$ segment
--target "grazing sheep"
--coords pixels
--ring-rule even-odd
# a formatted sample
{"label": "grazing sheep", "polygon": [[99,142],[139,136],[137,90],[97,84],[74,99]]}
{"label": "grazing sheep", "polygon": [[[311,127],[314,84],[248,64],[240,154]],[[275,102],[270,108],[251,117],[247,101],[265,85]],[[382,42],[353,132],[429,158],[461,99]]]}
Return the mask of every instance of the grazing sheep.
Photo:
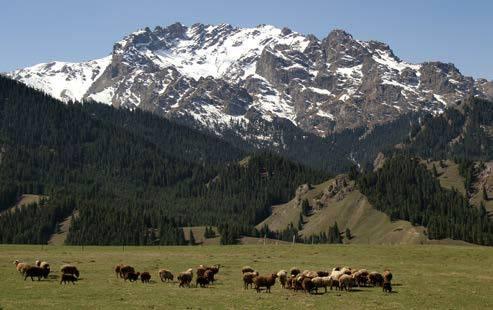
{"label": "grazing sheep", "polygon": [[384,282],[389,282],[391,281],[393,276],[389,269],[385,270],[383,274]]}
{"label": "grazing sheep", "polygon": [[256,288],[257,293],[259,293],[262,287],[266,287],[266,292],[271,292],[270,289],[275,283],[276,277],[277,279],[277,274],[273,274],[275,273],[272,274],[268,276],[258,276],[254,278],[255,290]]}
{"label": "grazing sheep", "polygon": [[330,281],[329,282],[330,290],[332,290],[334,286],[337,291],[339,288],[339,280],[334,279],[329,276]]}
{"label": "grazing sheep", "polygon": [[304,270],[302,273],[303,276],[306,277],[310,278],[314,278],[318,276],[317,274],[318,273],[314,271]]}
{"label": "grazing sheep", "polygon": [[140,272],[128,272],[126,273],[125,273],[123,278],[124,278],[125,281],[130,280],[128,281],[133,282],[137,281],[140,275]]}
{"label": "grazing sheep", "polygon": [[339,288],[341,291],[345,289],[346,291],[350,291],[354,285],[354,280],[352,276],[347,274],[344,274],[339,277]]}
{"label": "grazing sheep", "polygon": [[368,282],[368,276],[369,274],[367,270],[365,269],[361,269],[353,273],[353,279],[354,277],[356,284],[359,286],[357,287],[365,286]]}
{"label": "grazing sheep", "polygon": [[35,262],[35,266],[39,267],[43,269],[43,278],[47,278],[50,272],[50,267],[49,263],[48,263],[44,261],[36,260]]}
{"label": "grazing sheep", "polygon": [[179,273],[178,278],[178,279],[180,282],[179,287],[184,287],[185,285],[190,288],[190,284],[193,278],[193,272],[192,268],[189,268],[187,271]]}
{"label": "grazing sheep", "polygon": [[384,281],[384,279],[382,275],[380,273],[376,272],[370,272],[368,276],[369,283],[374,286],[382,286]]}
{"label": "grazing sheep", "polygon": [[29,264],[20,262],[17,260],[15,260],[14,262],[17,271],[23,274],[25,274],[25,272],[30,266]]}
{"label": "grazing sheep", "polygon": [[391,279],[392,281],[392,274],[389,270],[385,270],[383,276],[383,282],[382,287],[384,292],[392,293]]}
{"label": "grazing sheep", "polygon": [[338,267],[334,268],[333,268],[331,273],[329,277],[331,279],[330,284],[330,289],[332,290],[333,287],[336,287],[336,289],[340,287],[339,284],[340,284],[339,279],[343,274],[344,276],[346,270],[344,270]]}
{"label": "grazing sheep", "polygon": [[63,265],[61,268],[61,272],[64,274],[70,274],[75,275],[78,279],[80,276],[80,275],[79,271],[76,266],[72,265]]}
{"label": "grazing sheep", "polygon": [[222,265],[214,265],[210,267],[207,269],[210,270],[214,273],[212,274],[216,274],[218,273],[221,266]]}
{"label": "grazing sheep", "polygon": [[122,276],[121,272],[121,268],[125,266],[124,264],[117,264],[114,268],[115,273],[117,278],[121,278]]}
{"label": "grazing sheep", "polygon": [[209,279],[207,277],[203,276],[197,276],[196,281],[196,286],[197,288],[200,284],[200,287],[206,287],[209,283]]}
{"label": "grazing sheep", "polygon": [[294,291],[303,290],[302,283],[302,282],[304,278],[302,275],[297,275],[299,276],[293,276],[292,285]]}
{"label": "grazing sheep", "polygon": [[140,276],[142,283],[149,283],[151,278],[151,276],[149,272],[142,272]]}
{"label": "grazing sheep", "polygon": [[204,276],[209,282],[213,284],[215,279],[214,278],[215,273],[214,272],[212,269],[208,269],[204,274]]}
{"label": "grazing sheep", "polygon": [[120,267],[120,272],[119,274],[121,278],[124,278],[126,273],[133,272],[131,273],[135,273],[135,269],[131,266],[127,265],[123,265],[121,266]]}
{"label": "grazing sheep", "polygon": [[301,270],[300,269],[296,267],[292,267],[290,270],[290,275],[295,276],[296,276],[301,273]]}
{"label": "grazing sheep", "polygon": [[315,287],[313,283],[312,284],[312,279],[309,277],[303,277],[303,279],[301,283],[301,285],[305,293],[311,293],[311,292]]}
{"label": "grazing sheep", "polygon": [[37,266],[32,266],[25,270],[25,276],[24,280],[26,280],[28,276],[29,277],[30,277],[33,282],[35,280],[32,278],[37,277],[39,282],[43,276],[45,272],[46,271],[42,268]]}
{"label": "grazing sheep", "polygon": [[249,266],[244,266],[241,271],[242,271],[243,275],[244,274],[248,272],[255,272],[255,270]]}
{"label": "grazing sheep", "polygon": [[352,273],[352,269],[350,267],[344,266],[346,267],[343,267],[340,271],[344,274],[351,275]]}
{"label": "grazing sheep", "polygon": [[330,274],[330,277],[335,280],[338,280],[341,275],[345,273],[339,268],[333,268],[333,269]]}
{"label": "grazing sheep", "polygon": [[284,288],[286,287],[287,277],[287,271],[285,270],[281,270],[277,273],[277,277],[279,278],[280,285],[281,283],[282,288]]}
{"label": "grazing sheep", "polygon": [[252,287],[252,286],[254,282],[254,278],[258,276],[260,274],[257,272],[245,272],[244,274],[243,272],[243,277],[244,289],[248,289],[248,286]]}
{"label": "grazing sheep", "polygon": [[321,276],[311,279],[311,280],[314,287],[317,293],[318,293],[318,288],[319,288],[323,287],[325,290],[325,294],[327,291],[327,286],[330,286],[331,282],[331,278],[328,276],[319,277]]}
{"label": "grazing sheep", "polygon": [[196,277],[203,277],[207,269],[208,271],[209,267],[202,265],[200,265],[197,269],[196,275],[198,276]]}
{"label": "grazing sheep", "polygon": [[63,281],[64,285],[65,284],[69,282],[73,282],[71,283],[75,285],[75,283],[78,279],[74,276],[70,274],[62,274],[60,282],[61,285]]}
{"label": "grazing sheep", "polygon": [[169,271],[165,269],[161,269],[158,274],[162,282],[169,281],[173,281],[174,279],[174,275]]}

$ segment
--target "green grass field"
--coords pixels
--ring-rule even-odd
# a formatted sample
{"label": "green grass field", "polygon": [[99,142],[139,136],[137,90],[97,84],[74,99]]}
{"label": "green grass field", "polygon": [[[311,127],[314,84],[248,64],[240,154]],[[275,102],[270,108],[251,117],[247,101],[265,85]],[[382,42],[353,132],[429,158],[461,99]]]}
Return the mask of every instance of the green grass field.
{"label": "green grass field", "polygon": [[[470,246],[398,246],[330,245],[266,245],[171,247],[124,247],[92,247],[0,245],[0,308],[7,309],[59,309],[79,309],[83,308],[100,309],[128,308],[171,309],[252,309],[291,309],[312,308],[321,309],[336,308],[359,309],[363,308],[394,309],[493,309],[493,248]],[[277,282],[271,294],[243,289],[240,270],[243,265],[249,265],[255,268],[262,274],[297,266],[303,269],[324,270],[343,265],[380,271],[389,267],[394,274],[393,287],[396,293],[386,294],[379,288],[363,288],[350,292],[330,291],[326,294],[312,295],[282,289]],[[217,277],[217,282],[208,288],[179,288],[177,283],[161,283],[157,278],[158,268],[169,268],[175,273],[200,264],[219,264],[223,265]],[[50,278],[39,282],[25,281],[15,269],[12,262],[16,259],[27,262],[34,262],[38,258],[49,262],[54,270]],[[113,266],[120,262],[134,265],[138,271],[150,271],[153,277],[150,284],[127,283],[115,277]],[[75,285],[62,285],[58,284],[59,268],[62,263],[72,263],[77,265],[81,272],[81,280]]]}

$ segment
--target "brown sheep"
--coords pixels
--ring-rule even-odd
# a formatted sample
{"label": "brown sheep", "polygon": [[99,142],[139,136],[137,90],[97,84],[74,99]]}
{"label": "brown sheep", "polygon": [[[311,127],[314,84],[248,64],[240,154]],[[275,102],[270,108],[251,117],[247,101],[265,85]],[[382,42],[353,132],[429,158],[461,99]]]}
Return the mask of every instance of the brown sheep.
{"label": "brown sheep", "polygon": [[391,281],[392,279],[392,274],[389,270],[385,270],[383,276],[383,280],[382,287],[384,292],[388,292],[391,293],[392,291]]}
{"label": "brown sheep", "polygon": [[70,274],[75,275],[78,279],[80,276],[80,275],[79,271],[76,266],[72,265],[63,265],[61,268],[61,272],[64,274]]}
{"label": "brown sheep", "polygon": [[43,269],[43,277],[46,279],[51,271],[49,263],[42,261],[44,262],[38,261],[36,261],[36,266],[37,266]]}
{"label": "brown sheep", "polygon": [[208,271],[208,267],[202,266],[202,265],[197,268],[197,272],[196,273],[197,277],[203,277],[206,271],[207,269]]}
{"label": "brown sheep", "polygon": [[178,280],[180,281],[179,286],[179,287],[183,287],[187,286],[190,287],[190,284],[192,280],[192,275],[188,273],[178,274]]}
{"label": "brown sheep", "polygon": [[17,260],[15,260],[14,263],[16,267],[16,270],[21,273],[24,274],[26,270],[30,267],[32,267],[29,264],[20,262]]}
{"label": "brown sheep", "polygon": [[135,273],[135,269],[131,266],[127,265],[122,265],[124,266],[120,266],[120,277],[123,278],[124,278],[125,274],[130,272]]}
{"label": "brown sheep", "polygon": [[214,272],[212,269],[209,269],[205,271],[204,276],[209,282],[213,284],[215,279],[214,278],[215,273]]}
{"label": "brown sheep", "polygon": [[262,287],[266,287],[266,292],[271,292],[270,289],[275,283],[277,276],[274,272],[273,274],[272,274],[268,276],[258,276],[254,278],[255,289],[259,294]]}
{"label": "brown sheep", "polygon": [[353,273],[353,278],[355,279],[355,283],[359,286],[357,287],[365,286],[368,282],[368,276],[369,274],[367,270],[366,269],[362,269]]}
{"label": "brown sheep", "polygon": [[216,274],[218,273],[221,266],[222,265],[214,265],[208,268],[208,269],[212,271],[214,273],[212,274]]}
{"label": "brown sheep", "polygon": [[258,276],[260,274],[257,272],[245,272],[243,275],[243,277],[244,289],[248,289],[249,285],[251,288],[254,282],[254,278]]}
{"label": "brown sheep", "polygon": [[252,268],[248,266],[244,266],[241,271],[242,271],[243,275],[244,274],[248,272],[254,272],[256,271]]}
{"label": "brown sheep", "polygon": [[122,264],[117,264],[114,268],[115,273],[117,278],[121,278],[122,277],[121,270],[122,267],[126,265]]}
{"label": "brown sheep", "polygon": [[69,282],[73,282],[71,283],[75,285],[75,283],[78,279],[74,276],[70,274],[62,274],[60,282],[61,285],[63,281],[64,285],[65,284]]}
{"label": "brown sheep", "polygon": [[200,284],[200,287],[206,287],[209,283],[209,279],[207,277],[203,276],[197,276],[196,281],[196,286],[197,288]]}
{"label": "brown sheep", "polygon": [[305,278],[301,275],[297,275],[299,276],[293,276],[292,285],[294,291],[303,290],[302,283],[302,282],[304,279]]}
{"label": "brown sheep", "polygon": [[342,290],[350,291],[354,285],[354,280],[352,276],[347,274],[344,274],[339,277],[339,288],[342,292]]}
{"label": "brown sheep", "polygon": [[301,273],[300,269],[296,267],[292,267],[290,270],[290,275],[295,276],[296,276]]}
{"label": "brown sheep", "polygon": [[158,274],[162,282],[169,281],[173,281],[174,279],[174,275],[169,271],[165,269],[161,269]]}
{"label": "brown sheep", "polygon": [[393,276],[391,272],[389,271],[391,270],[386,269],[388,270],[385,270],[383,274],[384,282],[387,281],[385,282],[389,282],[391,281]]}
{"label": "brown sheep", "polygon": [[193,278],[193,271],[190,267],[187,271],[179,273],[178,278],[178,279],[180,282],[179,287],[184,287],[185,285],[190,288],[190,284]]}
{"label": "brown sheep", "polygon": [[311,293],[312,290],[315,289],[315,286],[310,277],[304,277],[301,283],[302,288],[305,293]]}
{"label": "brown sheep", "polygon": [[368,276],[369,283],[374,286],[382,286],[384,281],[383,277],[380,273],[376,272],[370,272]]}
{"label": "brown sheep", "polygon": [[133,282],[137,281],[140,275],[140,272],[130,272],[132,271],[125,273],[123,277],[125,281],[130,280],[128,281]]}
{"label": "brown sheep", "polygon": [[149,272],[142,272],[140,276],[142,283],[149,283],[151,278],[151,276]]}
{"label": "brown sheep", "polygon": [[329,272],[327,271],[317,271],[317,276],[320,277],[325,277],[329,276]]}
{"label": "brown sheep", "polygon": [[26,270],[24,274],[25,274],[25,276],[24,280],[26,280],[28,276],[29,277],[30,277],[33,282],[35,280],[32,278],[37,277],[39,282],[44,275],[45,271],[43,268],[36,266],[32,266],[27,269]]}

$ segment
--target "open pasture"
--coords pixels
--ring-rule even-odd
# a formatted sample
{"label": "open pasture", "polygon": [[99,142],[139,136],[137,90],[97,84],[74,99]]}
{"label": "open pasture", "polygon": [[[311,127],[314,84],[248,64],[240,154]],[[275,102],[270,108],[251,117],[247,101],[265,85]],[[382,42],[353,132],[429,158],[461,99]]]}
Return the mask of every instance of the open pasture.
{"label": "open pasture", "polygon": [[[367,308],[390,309],[482,309],[493,308],[493,248],[470,246],[454,246],[432,245],[410,246],[326,245],[264,245],[156,247],[89,247],[22,245],[0,245],[0,308],[7,309],[62,309],[114,309],[118,307],[158,309],[198,309],[298,309],[303,308],[326,309],[358,309]],[[380,287],[355,288],[353,292],[329,291],[325,294],[307,294],[281,288],[278,281],[272,289],[272,293],[256,293],[253,289],[243,290],[241,268],[246,265],[252,266],[262,275],[293,267],[314,270],[329,270],[336,266],[347,266],[379,271],[389,268],[393,274],[393,294],[383,293]],[[179,288],[176,279],[178,272],[191,268],[196,269],[199,264],[222,264],[215,283],[207,288]],[[15,259],[33,264],[36,259],[44,260],[50,263],[52,272],[48,278],[38,281],[25,280],[16,270],[13,263]],[[150,284],[139,282],[130,283],[116,277],[114,267],[118,262],[134,266],[139,272],[148,271],[152,276]],[[75,284],[60,284],[60,266],[66,263],[76,264],[80,271],[80,280]],[[170,269],[175,275],[175,283],[161,283],[157,273],[160,268]]]}

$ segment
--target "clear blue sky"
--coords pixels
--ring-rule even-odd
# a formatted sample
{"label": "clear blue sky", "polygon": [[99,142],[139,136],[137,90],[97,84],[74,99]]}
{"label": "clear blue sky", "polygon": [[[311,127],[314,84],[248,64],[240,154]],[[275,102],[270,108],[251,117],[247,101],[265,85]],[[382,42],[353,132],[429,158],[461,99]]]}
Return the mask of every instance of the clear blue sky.
{"label": "clear blue sky", "polygon": [[493,79],[493,1],[444,1],[432,0],[394,1],[373,1],[283,0],[255,0],[233,1],[220,0],[124,1],[89,0],[79,1],[44,0],[20,1],[3,1],[0,8],[0,72],[53,60],[74,61],[88,60],[108,55],[111,51],[113,43],[134,30],[147,26],[167,25],[179,21],[187,25],[197,22],[213,24],[218,23],[228,23],[238,26],[252,26],[265,23],[281,27],[285,26],[302,33],[312,33],[321,38],[326,36],[331,29],[344,28],[356,38],[366,40],[373,39],[388,43],[397,55],[406,61],[419,62],[430,60],[438,60],[455,63],[463,74]]}

